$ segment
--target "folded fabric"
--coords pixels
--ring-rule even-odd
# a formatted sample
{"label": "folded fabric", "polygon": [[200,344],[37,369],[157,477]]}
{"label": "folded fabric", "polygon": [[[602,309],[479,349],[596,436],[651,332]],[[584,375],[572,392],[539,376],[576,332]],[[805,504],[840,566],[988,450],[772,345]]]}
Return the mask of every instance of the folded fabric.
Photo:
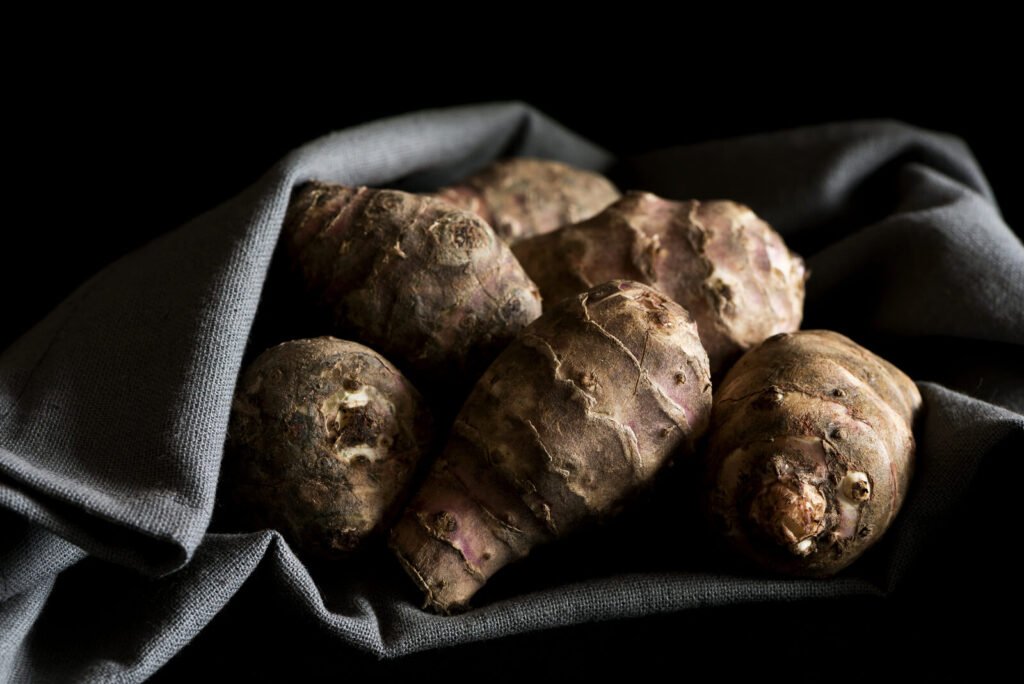
{"label": "folded fabric", "polygon": [[[112,264],[87,282],[0,357],[0,680],[139,681],[153,674],[189,644],[228,603],[268,604],[260,620],[311,631],[337,642],[338,667],[355,651],[385,658],[562,626],[745,603],[900,595],[922,575],[921,559],[952,543],[965,550],[973,544],[948,538],[952,516],[979,481],[977,472],[1005,467],[1024,450],[1024,385],[1019,362],[1024,342],[1024,247],[1004,223],[983,175],[965,145],[956,138],[886,121],[842,123],[665,150],[620,161],[523,104],[510,103],[421,112],[334,133],[295,150],[239,196]],[[711,554],[663,551],[645,540],[679,531],[662,501],[632,513],[628,520],[532,558],[482,594],[475,611],[445,618],[421,611],[412,587],[379,548],[341,569],[308,568],[275,531],[242,534],[210,528],[231,398],[244,355],[260,352],[250,335],[267,285],[278,234],[292,188],[308,179],[423,190],[454,181],[500,156],[548,157],[611,173],[623,188],[643,188],[671,198],[730,198],[746,203],[775,226],[811,267],[804,327],[829,327],[850,336],[911,372],[925,397],[915,478],[904,509],[886,538],[861,562],[831,581],[788,580],[736,574]]]}

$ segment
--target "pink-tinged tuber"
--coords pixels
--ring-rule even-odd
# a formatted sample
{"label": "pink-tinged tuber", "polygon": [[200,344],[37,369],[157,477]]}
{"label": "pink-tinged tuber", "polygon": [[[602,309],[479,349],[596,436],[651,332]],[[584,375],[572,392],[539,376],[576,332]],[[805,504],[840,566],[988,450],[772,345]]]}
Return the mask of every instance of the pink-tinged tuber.
{"label": "pink-tinged tuber", "polygon": [[512,249],[549,304],[573,295],[612,278],[625,278],[651,285],[684,306],[695,319],[714,374],[722,372],[746,349],[776,333],[798,330],[802,315],[806,274],[802,259],[788,250],[781,237],[749,208],[730,201],[670,201],[649,193],[631,192],[593,218],[516,244]]}
{"label": "pink-tinged tuber", "polygon": [[436,194],[441,198],[480,216],[491,225],[500,237],[510,244],[531,236],[549,232],[563,225],[580,221],[593,216],[619,198],[619,192],[604,176],[554,161],[528,158],[513,158],[496,162],[457,185],[442,189]]}
{"label": "pink-tinged tuber", "polygon": [[301,555],[330,559],[346,556],[366,538],[392,523],[420,457],[431,445],[431,421],[418,392],[393,365],[371,349],[349,341],[324,337],[286,342],[261,353],[240,378],[232,408],[221,485],[227,505],[246,526],[276,528]]}
{"label": "pink-tinged tuber", "polygon": [[892,523],[907,492],[915,446],[911,425],[922,401],[915,384],[897,368],[836,332],[805,331],[774,336],[746,353],[731,369],[717,390],[709,440],[708,473],[709,506],[712,520],[739,553],[770,570],[793,575],[819,576],[832,575],[850,564],[881,536]]}
{"label": "pink-tinged tuber", "polygon": [[283,237],[290,257],[312,295],[329,313],[336,333],[351,336],[381,352],[421,382],[436,384],[476,378],[518,332],[541,313],[539,293],[506,246],[480,218],[437,199],[396,191],[309,183],[296,190],[285,221]]}
{"label": "pink-tinged tuber", "polygon": [[691,318],[684,309],[647,285],[615,280],[557,304],[531,325],[497,359],[478,382],[455,421],[446,449],[391,533],[392,549],[425,596],[427,606],[442,613],[461,609],[492,575],[539,544],[558,539],[587,521],[612,515],[628,497],[649,482],[674,451],[691,451],[693,442],[706,429],[712,405],[708,361]]}

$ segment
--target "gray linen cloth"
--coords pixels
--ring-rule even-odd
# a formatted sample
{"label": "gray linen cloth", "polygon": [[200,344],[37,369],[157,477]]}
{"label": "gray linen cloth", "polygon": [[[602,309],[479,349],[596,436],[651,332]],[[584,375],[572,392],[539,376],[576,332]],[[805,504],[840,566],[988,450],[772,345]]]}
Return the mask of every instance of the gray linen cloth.
{"label": "gray linen cloth", "polygon": [[[164,667],[227,606],[267,606],[249,613],[279,632],[303,628],[335,644],[338,664],[356,652],[386,658],[557,627],[757,602],[898,596],[921,572],[919,559],[942,549],[945,529],[982,469],[1014,467],[1024,446],[1024,388],[1020,362],[1024,333],[1024,247],[1004,222],[980,168],[962,141],[890,121],[842,123],[665,150],[619,161],[524,104],[506,103],[416,113],[331,134],[293,151],[242,194],[110,265],[81,286],[51,314],[0,355],[0,681],[141,681]],[[261,351],[251,337],[291,189],[306,180],[425,189],[455,180],[500,155],[542,156],[613,173],[623,188],[644,188],[672,198],[731,198],[747,203],[774,225],[810,266],[805,327],[835,328],[883,354],[918,378],[925,402],[916,475],[904,509],[887,537],[861,562],[835,579],[820,581],[767,578],[733,566],[710,553],[666,553],[629,525],[654,526],[661,534],[686,527],[663,501],[649,502],[626,523],[582,535],[568,551],[544,551],[486,589],[473,611],[449,618],[423,613],[413,590],[379,547],[344,568],[308,568],[275,532],[237,533],[211,526],[220,460],[235,382],[244,357]]]}

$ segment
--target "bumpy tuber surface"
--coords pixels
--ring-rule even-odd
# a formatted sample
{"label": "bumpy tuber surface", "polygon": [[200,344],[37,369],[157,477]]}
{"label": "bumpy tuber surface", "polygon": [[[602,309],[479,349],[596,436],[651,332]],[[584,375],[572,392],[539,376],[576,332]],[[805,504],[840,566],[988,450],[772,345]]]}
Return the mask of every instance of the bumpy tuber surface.
{"label": "bumpy tuber surface", "polygon": [[424,595],[427,606],[444,613],[460,609],[492,575],[539,544],[561,537],[586,521],[611,515],[629,495],[648,482],[674,451],[691,449],[693,440],[705,430],[710,415],[711,391],[707,358],[691,319],[684,309],[651,288],[635,283],[615,280],[552,307],[503,352],[477,384],[455,422],[446,449],[392,531],[391,546]]}
{"label": "bumpy tuber surface", "polygon": [[287,342],[267,350],[254,361],[240,379],[233,404],[221,484],[226,502],[237,515],[252,526],[277,528],[300,554],[330,559],[341,558],[356,548],[364,539],[391,523],[422,453],[430,447],[431,438],[430,418],[418,393],[393,365],[368,347],[328,337]]}
{"label": "bumpy tuber surface", "polygon": [[539,292],[504,244],[480,218],[437,199],[396,191],[310,183],[296,191],[286,218],[283,237],[290,256],[312,294],[331,313],[337,334],[345,334],[377,349],[423,382],[446,383],[476,377],[524,326],[541,314]]}
{"label": "bumpy tuber surface", "polygon": [[831,575],[847,566],[880,537],[894,519],[905,496],[911,474],[914,446],[912,423],[922,401],[914,383],[897,368],[836,332],[805,331],[774,336],[745,354],[729,372],[717,390],[709,444],[709,502],[712,519],[739,552],[768,569],[789,574],[812,576]]}
{"label": "bumpy tuber surface", "polygon": [[441,198],[480,216],[491,225],[502,239],[511,244],[528,237],[548,232],[561,226],[591,217],[619,198],[619,193],[612,183],[599,174],[572,167],[556,161],[527,158],[514,158],[496,162],[459,184],[441,190],[436,194]]}
{"label": "bumpy tuber surface", "polygon": [[669,201],[649,193],[630,192],[602,213],[586,221],[516,244],[512,249],[549,304],[613,278],[627,278],[653,286],[684,306],[696,321],[714,374],[724,370],[745,350],[773,334],[798,330],[802,316],[806,273],[802,259],[788,250],[781,237],[749,208],[731,201]]}

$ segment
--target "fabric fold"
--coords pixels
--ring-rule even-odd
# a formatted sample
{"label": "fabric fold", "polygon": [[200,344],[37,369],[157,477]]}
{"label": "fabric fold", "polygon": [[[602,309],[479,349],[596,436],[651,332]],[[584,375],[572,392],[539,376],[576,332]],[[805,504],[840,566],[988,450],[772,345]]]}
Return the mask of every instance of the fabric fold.
{"label": "fabric fold", "polygon": [[609,155],[523,105],[514,103],[414,114],[335,133],[294,151],[237,197],[110,265],[82,286],[52,314],[0,355],[0,505],[66,538],[96,556],[158,575],[183,567],[201,541],[211,517],[222,450],[234,387],[292,187],[312,178],[354,184],[447,182],[501,154],[524,151],[547,156],[561,156],[581,166],[601,167],[609,162]]}
{"label": "fabric fold", "polygon": [[[992,476],[1013,465],[1024,444],[1024,385],[1016,364],[1024,341],[1024,247],[1004,223],[987,182],[966,145],[957,138],[890,121],[847,122],[674,148],[619,161],[521,102],[417,112],[331,134],[294,150],[238,196],[117,261],[86,282],[0,358],[0,680],[142,681],[170,664],[179,673],[203,673],[202,657],[225,646],[231,654],[245,653],[245,639],[282,645],[259,653],[263,658],[343,666],[356,657],[401,659],[411,654],[593,623],[631,622],[732,606],[816,604],[847,599],[878,605],[905,596],[957,604],[947,586],[966,577],[977,592],[993,591],[983,580],[998,562],[990,554],[955,563],[957,552],[994,544],[993,506],[1010,506],[1009,479]],[[682,527],[674,489],[624,520],[545,550],[493,579],[471,612],[446,618],[421,611],[415,590],[380,545],[344,566],[306,566],[276,531],[236,534],[213,517],[221,454],[234,386],[243,360],[280,332],[267,306],[278,233],[292,188],[309,179],[429,191],[507,155],[543,156],[611,173],[622,189],[643,188],[675,199],[730,198],[746,203],[775,226],[810,265],[804,327],[836,328],[908,370],[922,389],[926,408],[919,425],[916,473],[904,509],[882,541],[841,576],[825,581],[775,579],[729,565]],[[688,539],[686,550],[663,541]]]}

